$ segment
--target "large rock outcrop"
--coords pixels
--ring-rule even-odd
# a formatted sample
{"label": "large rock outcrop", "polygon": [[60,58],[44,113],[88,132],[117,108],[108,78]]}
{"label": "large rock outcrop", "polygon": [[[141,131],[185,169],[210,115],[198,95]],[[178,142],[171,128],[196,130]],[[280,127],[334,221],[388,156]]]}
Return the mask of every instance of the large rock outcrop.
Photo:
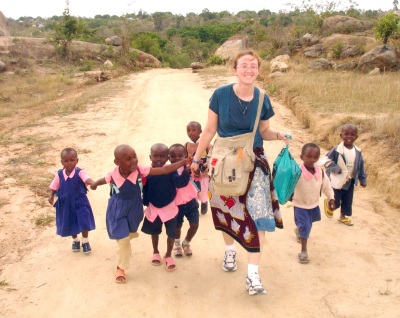
{"label": "large rock outcrop", "polygon": [[9,28],[7,22],[6,18],[2,12],[0,10],[0,36],[10,36]]}
{"label": "large rock outcrop", "polygon": [[329,18],[324,19],[322,27],[322,32],[325,34],[329,34],[338,33],[347,34],[356,32],[360,32],[372,29],[373,25],[371,22],[359,20],[348,16],[335,15],[337,16],[327,17]]}
{"label": "large rock outcrop", "polygon": [[396,48],[390,45],[381,45],[368,52],[361,56],[358,64],[357,69],[362,72],[369,72],[374,69],[378,68],[382,71],[387,71],[394,70],[398,68],[400,59],[399,52],[397,52]]}
{"label": "large rock outcrop", "polygon": [[[54,45],[50,43],[44,38],[0,37],[0,55],[8,55],[39,59],[52,58],[57,56]],[[78,56],[81,58],[95,59],[106,49],[103,45],[92,43],[77,41],[73,41],[71,44],[71,50],[73,54]],[[161,62],[153,56],[144,52],[137,50],[133,50],[138,53],[139,53],[136,58],[136,62],[144,66],[157,67],[161,67]],[[121,47],[114,47],[114,52],[117,53],[121,50]]]}
{"label": "large rock outcrop", "polygon": [[239,52],[244,50],[248,48],[248,38],[243,36],[233,36],[224,43],[216,50],[215,55],[220,57],[222,60],[229,61],[234,59]]}

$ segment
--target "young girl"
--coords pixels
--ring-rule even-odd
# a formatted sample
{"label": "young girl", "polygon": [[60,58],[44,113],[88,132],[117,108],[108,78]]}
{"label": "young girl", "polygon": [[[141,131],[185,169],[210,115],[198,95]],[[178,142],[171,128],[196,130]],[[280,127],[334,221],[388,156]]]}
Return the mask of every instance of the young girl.
{"label": "young girl", "polygon": [[[196,182],[200,190],[198,194],[198,198],[201,202],[201,214],[206,214],[208,209],[208,188],[209,178],[207,168],[207,155],[212,146],[210,144],[202,154],[200,162],[200,169],[201,175],[199,182]],[[187,134],[191,141],[185,144],[186,152],[189,154],[194,155],[197,149],[199,139],[202,132],[200,123],[195,121],[191,121],[187,126]]]}
{"label": "young girl", "polygon": [[303,146],[300,157],[303,162],[300,167],[301,167],[302,172],[294,191],[292,202],[294,207],[294,213],[295,223],[297,227],[295,231],[298,241],[301,242],[301,251],[298,255],[298,261],[303,264],[309,263],[307,248],[307,243],[311,230],[313,222],[322,220],[319,205],[319,198],[322,190],[329,200],[328,203],[330,208],[334,209],[334,194],[330,184],[329,178],[325,177],[323,170],[314,166],[320,156],[320,150],[319,146],[313,143],[308,143]]}
{"label": "young girl", "polygon": [[[199,224],[199,205],[197,199],[198,189],[192,180],[183,188],[178,188],[177,191],[176,200],[175,200],[179,210],[177,218],[177,223],[175,240],[174,255],[177,257],[188,256],[192,256],[192,251],[190,247],[190,242],[197,232]],[[187,153],[185,147],[180,144],[175,144],[170,147],[169,154],[171,164],[180,161],[187,157]],[[180,241],[181,231],[184,219],[185,216],[189,222],[189,228],[185,238],[181,245]],[[181,175],[184,169],[180,168],[177,173]],[[186,172],[190,173],[190,170]]]}
{"label": "young girl", "polygon": [[[145,213],[145,217],[141,231],[152,236],[153,253],[151,261],[152,265],[157,266],[161,265],[161,259],[158,247],[159,236],[161,233],[163,224],[165,225],[167,237],[167,251],[164,257],[166,271],[172,271],[176,269],[176,265],[171,255],[176,233],[178,208],[175,202],[176,193],[176,188],[181,188],[186,186],[189,182],[190,174],[185,171],[179,176],[176,170],[162,176],[151,176],[147,178],[146,183],[143,188],[143,204],[147,206]],[[154,168],[163,167],[169,159],[169,150],[166,145],[158,143],[151,147],[150,159]],[[185,162],[184,159],[178,162]]]}
{"label": "young girl", "polygon": [[[72,252],[80,252],[80,240],[77,234],[82,233],[82,249],[85,254],[90,253],[91,249],[88,238],[88,232],[95,229],[95,223],[94,218],[90,204],[86,195],[87,191],[86,185],[90,185],[93,181],[83,169],[76,167],[78,162],[78,158],[76,150],[72,148],[64,148],[61,153],[61,162],[64,168],[58,171],[50,185],[50,196],[48,202],[56,208],[56,222],[57,234],[63,237],[72,236],[73,240],[72,245]],[[57,193],[58,199],[54,205],[54,197]]]}
{"label": "young girl", "polygon": [[125,271],[129,268],[129,263],[131,255],[131,249],[130,240],[138,236],[137,230],[139,225],[143,218],[143,209],[141,193],[141,184],[144,177],[154,175],[168,174],[174,171],[180,167],[191,162],[190,158],[165,167],[155,168],[138,165],[138,161],[136,153],[132,147],[123,143],[114,149],[114,162],[117,166],[114,170],[110,172],[104,177],[92,183],[91,187],[94,191],[98,185],[102,185],[108,183],[112,186],[111,196],[108,202],[106,218],[107,231],[110,239],[116,240],[118,245],[117,258],[117,269],[115,275],[115,283],[126,283]]}

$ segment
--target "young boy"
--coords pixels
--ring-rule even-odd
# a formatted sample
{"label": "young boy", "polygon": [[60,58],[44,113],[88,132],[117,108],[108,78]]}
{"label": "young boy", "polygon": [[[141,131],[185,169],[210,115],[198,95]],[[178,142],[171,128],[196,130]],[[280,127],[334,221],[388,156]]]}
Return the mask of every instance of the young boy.
{"label": "young boy", "polygon": [[[196,183],[200,190],[198,194],[198,198],[201,202],[201,214],[206,214],[208,209],[208,186],[209,178],[207,168],[207,152],[211,149],[212,145],[209,145],[206,150],[201,157],[201,163],[199,167],[201,173],[200,180]],[[187,134],[191,141],[186,143],[185,146],[187,153],[191,155],[194,155],[197,149],[199,139],[202,132],[201,124],[195,121],[191,121],[187,126]]]}
{"label": "young boy", "polygon": [[[141,231],[152,236],[153,254],[151,264],[155,266],[160,266],[162,262],[158,248],[159,235],[161,234],[163,223],[165,226],[167,237],[167,250],[164,257],[166,271],[172,271],[176,269],[176,265],[174,260],[171,256],[176,233],[178,208],[176,204],[175,199],[177,193],[176,188],[181,188],[187,186],[190,178],[190,174],[186,170],[179,176],[176,170],[168,174],[157,176],[148,176],[145,184],[143,188],[143,204],[147,206],[144,212],[145,216]],[[152,163],[152,168],[159,168],[164,166],[169,159],[169,148],[164,144],[157,143],[151,147],[150,159]]]}
{"label": "young boy", "polygon": [[[194,185],[192,179],[186,187],[177,189],[176,202],[179,210],[177,218],[177,222],[174,252],[175,257],[192,256],[192,251],[190,247],[190,243],[197,231],[199,226],[199,205],[197,200],[198,188]],[[170,147],[169,154],[171,164],[175,163],[185,159],[187,155],[185,147],[181,144],[175,144]],[[184,216],[189,222],[189,228],[185,237],[182,243],[180,242],[181,230],[184,220]],[[179,168],[178,173],[180,176],[183,172],[184,168]],[[192,173],[189,169],[188,173]]]}
{"label": "young boy", "polygon": [[341,207],[341,212],[338,221],[345,225],[352,226],[353,224],[351,220],[348,216],[352,216],[352,207],[354,188],[359,182],[364,189],[367,184],[367,175],[364,168],[364,162],[361,151],[358,147],[354,145],[354,141],[358,138],[358,131],[357,127],[351,124],[345,124],[341,130],[340,136],[343,141],[338,145],[330,150],[326,156],[330,159],[325,165],[327,174],[331,181],[335,196],[335,209]]}
{"label": "young boy", "polygon": [[296,226],[295,232],[298,239],[301,243],[301,251],[298,255],[298,261],[303,264],[309,263],[307,248],[307,244],[313,222],[322,220],[319,205],[319,198],[322,191],[327,196],[329,207],[334,210],[334,194],[328,178],[324,176],[324,173],[322,169],[314,166],[320,156],[320,148],[315,143],[308,143],[303,146],[300,157],[303,162],[300,167],[302,172],[294,191],[292,202],[294,207],[294,214]]}

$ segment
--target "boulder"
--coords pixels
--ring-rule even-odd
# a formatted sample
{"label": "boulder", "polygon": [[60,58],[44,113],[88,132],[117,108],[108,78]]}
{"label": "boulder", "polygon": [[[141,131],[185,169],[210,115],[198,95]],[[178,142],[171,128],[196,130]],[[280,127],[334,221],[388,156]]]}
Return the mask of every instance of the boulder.
{"label": "boulder", "polygon": [[110,38],[106,38],[105,42],[107,45],[120,46],[122,45],[122,39],[120,37],[116,36],[111,36]]}
{"label": "boulder", "polygon": [[278,72],[286,72],[289,67],[285,62],[275,61],[270,63],[270,71],[271,73]]}
{"label": "boulder", "polygon": [[355,56],[360,55],[361,55],[361,51],[358,47],[350,45],[344,45],[342,49],[342,51],[340,55],[340,58],[346,58]]}
{"label": "boulder", "polygon": [[233,60],[239,52],[244,50],[248,48],[248,38],[243,36],[237,36],[237,35],[232,37],[225,42],[216,50],[215,55],[220,57],[222,60],[227,61]]}
{"label": "boulder", "polygon": [[360,32],[372,29],[373,25],[372,22],[364,21],[347,16],[336,15],[336,16],[329,17],[323,20],[322,29],[323,34],[329,34],[338,33],[347,34],[356,32]]}
{"label": "boulder", "polygon": [[104,63],[104,67],[108,68],[112,68],[113,67],[113,63],[109,60],[106,60]]}
{"label": "boulder", "polygon": [[318,43],[319,41],[319,37],[316,36],[308,33],[306,34],[300,38],[299,38],[294,41],[295,46],[300,47],[308,47]]}
{"label": "boulder", "polygon": [[315,58],[320,56],[324,54],[325,52],[323,47],[322,44],[317,44],[310,47],[305,48],[303,51],[303,52],[306,57]]}
{"label": "boulder", "polygon": [[367,74],[372,75],[376,75],[380,74],[380,69],[379,68],[375,68]]}
{"label": "boulder", "polygon": [[289,67],[288,65],[290,58],[290,56],[286,54],[284,55],[280,55],[272,59],[270,63],[270,71],[271,73],[278,72],[286,72]]}
{"label": "boulder", "polygon": [[202,63],[198,62],[192,62],[194,63],[190,63],[192,64],[190,65],[193,70],[202,69],[206,66]]}
{"label": "boulder", "polygon": [[369,72],[375,68],[379,68],[381,72],[382,71],[387,71],[398,68],[399,64],[399,57],[398,59],[396,48],[390,45],[381,45],[368,52],[361,56],[358,64],[357,69],[362,72]]}
{"label": "boulder", "polygon": [[330,36],[322,39],[321,42],[325,50],[333,50],[331,49],[339,44],[360,47],[373,47],[377,45],[378,41],[374,37],[370,36],[361,35],[353,34],[334,34]]}
{"label": "boulder", "polygon": [[0,36],[10,36],[10,33],[8,25],[7,20],[3,13],[0,10]]}
{"label": "boulder", "polygon": [[323,70],[327,70],[332,69],[335,65],[334,63],[328,60],[323,58],[319,58],[309,63],[308,66],[310,69]]}
{"label": "boulder", "polygon": [[355,61],[352,61],[348,62],[336,65],[335,68],[336,71],[348,71],[353,70],[357,67],[357,63]]}

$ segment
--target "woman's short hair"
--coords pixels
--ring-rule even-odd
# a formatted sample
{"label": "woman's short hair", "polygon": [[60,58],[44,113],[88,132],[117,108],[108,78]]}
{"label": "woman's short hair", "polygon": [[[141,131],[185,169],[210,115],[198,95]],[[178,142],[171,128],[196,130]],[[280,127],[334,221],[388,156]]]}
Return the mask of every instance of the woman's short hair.
{"label": "woman's short hair", "polygon": [[246,51],[242,51],[237,54],[235,58],[233,64],[234,62],[233,68],[235,69],[237,68],[238,60],[242,57],[246,55],[250,55],[251,56],[258,61],[258,66],[262,65],[261,64],[261,59],[258,55],[257,53],[256,53],[252,50],[248,50]]}

